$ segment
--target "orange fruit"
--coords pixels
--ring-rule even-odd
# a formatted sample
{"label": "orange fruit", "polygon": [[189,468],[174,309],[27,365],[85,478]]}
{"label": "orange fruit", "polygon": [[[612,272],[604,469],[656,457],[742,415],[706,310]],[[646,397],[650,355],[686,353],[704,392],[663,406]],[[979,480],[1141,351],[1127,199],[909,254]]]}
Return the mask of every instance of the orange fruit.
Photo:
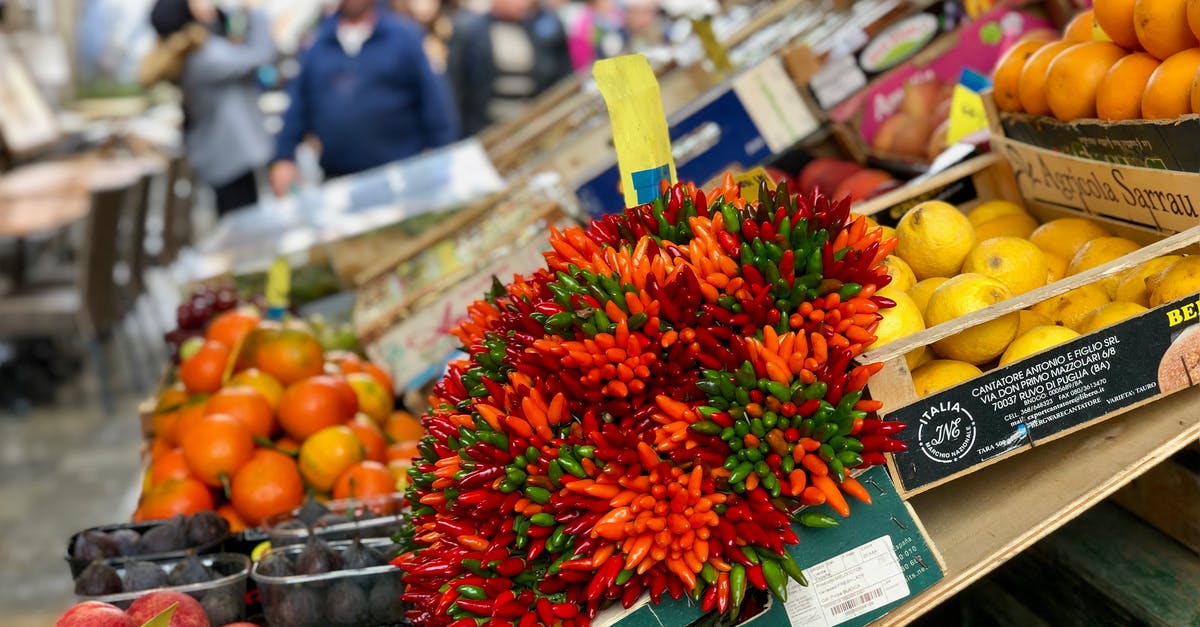
{"label": "orange fruit", "polygon": [[1160,60],[1164,60],[1180,51],[1198,46],[1197,37],[1189,27],[1187,11],[1187,0],[1135,0],[1133,22],[1137,38],[1145,50]]}
{"label": "orange fruit", "polygon": [[1145,86],[1141,106],[1143,119],[1172,119],[1192,112],[1192,87],[1200,66],[1200,49],[1192,48],[1177,53],[1165,59],[1153,73]]}
{"label": "orange fruit", "polygon": [[339,476],[335,484],[333,493],[334,499],[345,499],[352,498],[361,499],[379,496],[386,496],[396,491],[396,481],[393,475],[384,464],[374,461],[364,461],[350,467]]}
{"label": "orange fruit", "polygon": [[1039,115],[1047,115],[1050,111],[1045,95],[1045,85],[1047,70],[1051,62],[1059,53],[1072,46],[1072,42],[1059,41],[1047,44],[1033,53],[1027,61],[1021,73],[1018,93],[1022,108],[1024,112]]}
{"label": "orange fruit", "polygon": [[308,333],[293,329],[282,329],[271,334],[258,343],[254,355],[254,366],[270,375],[286,386],[306,378],[321,374],[324,370],[324,358],[321,346],[315,337]]}
{"label": "orange fruit", "polygon": [[388,445],[386,452],[386,458],[388,462],[410,462],[420,454],[415,440],[409,440],[411,441],[399,442]]}
{"label": "orange fruit", "polygon": [[1097,117],[1106,120],[1121,120],[1140,119],[1142,115],[1142,92],[1160,63],[1155,57],[1143,52],[1136,52],[1125,56],[1113,65],[1102,80],[1097,92],[1096,101]]}
{"label": "orange fruit", "polygon": [[175,442],[169,442],[160,437],[155,437],[151,442],[149,454],[152,461],[157,459],[168,453],[176,448]]}
{"label": "orange fruit", "polygon": [[1021,112],[1021,104],[1019,96],[1020,78],[1027,61],[1036,51],[1045,46],[1045,42],[1035,41],[1025,41],[1015,45],[998,61],[993,76],[993,97],[998,108],[1003,111],[1014,112]]}
{"label": "orange fruit", "polygon": [[250,431],[253,436],[269,439],[275,427],[274,413],[268,401],[254,388],[247,386],[233,386],[223,388],[209,398],[205,408],[206,414],[226,414],[240,420]]}
{"label": "orange fruit", "polygon": [[331,490],[342,473],[365,458],[363,448],[354,432],[345,426],[332,426],[319,430],[302,443],[299,453],[298,464],[300,473],[307,485],[319,492],[327,492]]}
{"label": "orange fruit", "polygon": [[384,425],[384,432],[392,442],[405,442],[419,440],[425,435],[425,430],[417,418],[405,411],[396,411],[388,418]]}
{"label": "orange fruit", "polygon": [[335,384],[328,381],[333,377],[317,376],[295,383],[286,389],[281,399],[278,410],[279,425],[288,434],[300,442],[325,427],[343,424],[355,416],[355,408],[349,404],[343,391]]}
{"label": "orange fruit", "polygon": [[190,392],[202,392],[211,393],[217,391],[221,386],[231,353],[230,348],[221,343],[213,341],[206,341],[196,353],[179,365],[179,379]]}
{"label": "orange fruit", "polygon": [[1063,40],[1078,43],[1089,42],[1094,40],[1094,32],[1093,28],[1094,20],[1094,14],[1092,10],[1086,10],[1077,14],[1066,26],[1063,33]]}
{"label": "orange fruit", "polygon": [[387,443],[383,432],[373,420],[361,413],[345,424],[358,438],[364,449],[364,459],[381,462],[386,461],[386,453]]}
{"label": "orange fruit", "polygon": [[300,443],[289,436],[285,435],[274,441],[274,448],[278,451],[294,457],[298,452],[300,447]]}
{"label": "orange fruit", "polygon": [[381,424],[389,417],[394,407],[394,399],[390,389],[384,387],[371,375],[365,372],[359,372],[347,375],[346,380],[356,394],[358,410],[377,422]]}
{"label": "orange fruit", "polygon": [[207,329],[206,336],[207,340],[220,342],[232,349],[237,348],[246,335],[257,327],[260,321],[260,317],[256,311],[239,309],[223,312],[214,318]]}
{"label": "orange fruit", "polygon": [[336,365],[343,375],[348,375],[357,372],[363,372],[362,364],[365,362],[359,355],[351,351],[340,349],[336,349],[325,353],[325,360]]}
{"label": "orange fruit", "polygon": [[154,411],[157,413],[166,412],[177,409],[181,406],[188,400],[190,396],[186,389],[182,384],[177,382],[164,388],[157,398],[156,405]]}
{"label": "orange fruit", "polygon": [[177,448],[157,457],[151,464],[149,469],[150,485],[154,486],[173,479],[183,479],[191,476],[191,472],[181,449]]}
{"label": "orange fruit", "polygon": [[230,499],[237,513],[250,525],[257,526],[269,517],[290,511],[303,503],[305,491],[303,482],[294,460],[287,455],[268,449],[258,449],[250,460],[234,475],[231,486]]}
{"label": "orange fruit", "polygon": [[273,410],[277,408],[285,387],[269,374],[255,368],[249,368],[234,375],[230,380],[228,386],[242,385],[254,388],[267,400]]}
{"label": "orange fruit", "polygon": [[198,479],[210,486],[221,487],[252,457],[255,448],[251,432],[239,419],[223,414],[209,414],[198,419],[184,432],[180,433],[182,449],[189,468]]}
{"label": "orange fruit", "polygon": [[251,527],[241,517],[231,503],[226,503],[217,507],[215,511],[219,516],[227,521],[229,525],[229,533],[238,533]]}
{"label": "orange fruit", "polygon": [[202,395],[188,401],[178,412],[178,417],[173,424],[174,428],[163,434],[169,437],[168,441],[174,446],[178,446],[181,441],[181,435],[197,420],[205,415],[205,411],[208,395]]}
{"label": "orange fruit", "polygon": [[1049,65],[1045,85],[1045,95],[1047,103],[1055,117],[1064,121],[1095,117],[1097,94],[1101,81],[1114,64],[1126,55],[1126,51],[1111,42],[1089,42],[1077,44],[1059,54]]}
{"label": "orange fruit", "polygon": [[1189,27],[1195,37],[1200,41],[1200,0],[1187,0],[1186,9],[1186,15]]}
{"label": "orange fruit", "polygon": [[1193,80],[1191,91],[1190,90],[1191,98],[1192,112],[1196,113],[1200,112],[1200,72],[1198,72],[1196,77]]}
{"label": "orange fruit", "polygon": [[1142,49],[1137,37],[1134,25],[1134,10],[1135,0],[1094,0],[1092,9],[1095,21],[1109,38],[1115,43],[1129,50],[1138,50]]}
{"label": "orange fruit", "polygon": [[310,380],[329,386],[337,390],[343,400],[344,405],[351,415],[357,413],[359,405],[358,395],[354,389],[344,377],[326,374],[313,377]]}
{"label": "orange fruit", "polygon": [[211,490],[196,478],[168,479],[150,490],[142,499],[135,516],[137,520],[157,520],[170,518],[179,515],[189,515],[202,511],[214,509],[214,502]]}
{"label": "orange fruit", "polygon": [[160,412],[153,414],[151,418],[151,431],[154,436],[161,439],[170,444],[176,444],[175,432],[182,410],[177,408],[172,410]]}
{"label": "orange fruit", "polygon": [[387,390],[394,393],[394,385],[391,377],[385,369],[375,363],[368,361],[363,361],[363,370],[372,376]]}

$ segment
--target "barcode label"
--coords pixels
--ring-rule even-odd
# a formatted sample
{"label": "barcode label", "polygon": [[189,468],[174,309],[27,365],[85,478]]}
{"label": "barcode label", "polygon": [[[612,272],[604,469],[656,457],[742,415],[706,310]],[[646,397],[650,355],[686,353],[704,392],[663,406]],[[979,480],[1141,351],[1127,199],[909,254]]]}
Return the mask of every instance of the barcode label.
{"label": "barcode label", "polygon": [[829,608],[829,612],[836,616],[846,612],[859,606],[885,596],[885,592],[883,588],[876,588],[861,595],[857,598],[848,600],[833,606]]}
{"label": "barcode label", "polygon": [[788,601],[784,604],[792,627],[834,627],[909,596],[909,587],[890,536],[883,536],[804,570],[810,586],[802,587],[792,582],[788,589]]}

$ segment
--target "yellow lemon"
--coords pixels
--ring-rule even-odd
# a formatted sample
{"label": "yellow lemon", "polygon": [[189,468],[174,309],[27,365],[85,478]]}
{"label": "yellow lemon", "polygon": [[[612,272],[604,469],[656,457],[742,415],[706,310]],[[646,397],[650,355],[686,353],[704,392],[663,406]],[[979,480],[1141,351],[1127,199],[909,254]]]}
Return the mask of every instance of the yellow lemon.
{"label": "yellow lemon", "polygon": [[[887,294],[896,303],[895,307],[880,310],[882,318],[875,332],[877,338],[871,347],[880,347],[925,329],[925,324],[920,311],[912,299],[902,292]],[[906,353],[906,360],[910,369],[915,369],[927,348],[923,346]]]}
{"label": "yellow lemon", "polygon": [[932,292],[943,283],[948,280],[946,277],[930,277],[919,281],[908,290],[908,294],[916,304],[923,316]]}
{"label": "yellow lemon", "polygon": [[1022,335],[1029,330],[1037,326],[1054,325],[1053,321],[1045,316],[1030,310],[1022,310],[1018,312],[1019,318],[1018,336]]}
{"label": "yellow lemon", "polygon": [[1140,304],[1119,301],[1107,304],[1094,311],[1087,319],[1080,330],[1081,333],[1090,333],[1100,329],[1148,311],[1148,309]]}
{"label": "yellow lemon", "polygon": [[922,347],[919,358],[915,359],[915,363],[906,357],[906,363],[908,363],[911,371],[924,365],[935,359],[933,352]]}
{"label": "yellow lemon", "polygon": [[958,273],[965,258],[975,244],[974,230],[967,218],[952,205],[939,201],[926,201],[912,208],[900,221],[896,229],[898,239],[895,254],[906,261],[918,279],[941,276],[952,276]]}
{"label": "yellow lemon", "polygon": [[1188,256],[1177,261],[1147,280],[1147,285],[1150,290],[1149,306],[1153,307],[1172,302],[1193,294],[1200,292],[1200,256]]}
{"label": "yellow lemon", "polygon": [[1049,348],[1066,342],[1080,336],[1078,332],[1065,327],[1054,325],[1044,325],[1035,327],[1016,338],[1004,352],[999,361],[999,365],[1003,366],[1043,351]]}
{"label": "yellow lemon", "polygon": [[976,227],[1000,217],[1014,215],[1028,215],[1025,209],[1019,204],[1005,200],[991,200],[982,203],[971,210],[966,214],[969,221],[972,225]]}
{"label": "yellow lemon", "polygon": [[[966,273],[954,277],[946,281],[933,292],[926,309],[926,316],[930,327],[943,324],[1012,297],[1012,292],[999,280],[976,273]],[[933,344],[934,351],[940,356],[979,365],[997,358],[1015,337],[1019,326],[1019,316],[1016,311],[994,319],[976,324],[955,335],[939,340]]]}
{"label": "yellow lemon", "polygon": [[1034,218],[1026,214],[1013,214],[996,218],[982,224],[976,225],[976,240],[982,242],[995,237],[1018,237],[1026,240],[1035,231],[1039,224]]}
{"label": "yellow lemon", "polygon": [[880,241],[885,242],[890,239],[896,236],[896,231],[893,227],[884,225],[879,227],[881,231],[881,236]]}
{"label": "yellow lemon", "polygon": [[1149,306],[1149,290],[1147,286],[1148,279],[1157,274],[1182,258],[1178,255],[1168,255],[1149,260],[1124,273],[1120,277],[1113,300],[1134,303],[1145,306]]}
{"label": "yellow lemon", "polygon": [[1068,264],[1068,260],[1055,254],[1043,251],[1047,263],[1048,271],[1047,280],[1047,284],[1052,283],[1066,276],[1066,271]]}
{"label": "yellow lemon", "polygon": [[1029,237],[1030,241],[1046,252],[1053,254],[1068,260],[1072,259],[1078,249],[1090,240],[1111,235],[1109,231],[1097,224],[1088,220],[1080,218],[1062,218],[1045,223],[1036,229]]}
{"label": "yellow lemon", "polygon": [[979,243],[968,255],[961,270],[965,273],[977,273],[997,279],[1006,285],[1014,295],[1021,294],[1044,285],[1049,272],[1044,253],[1036,246],[1026,240],[1014,237],[997,237]]}
{"label": "yellow lemon", "polygon": [[1065,326],[1079,332],[1090,313],[1111,301],[1106,291],[1099,283],[1092,283],[1075,289],[1046,300],[1031,307],[1032,311],[1048,318],[1056,324]]}
{"label": "yellow lemon", "polygon": [[886,270],[887,274],[892,277],[892,281],[881,291],[891,293],[896,292],[905,293],[916,283],[916,279],[912,270],[904,260],[894,255],[888,255],[883,262],[883,266]]}
{"label": "yellow lemon", "polygon": [[938,359],[927,362],[912,372],[912,380],[918,396],[924,397],[941,390],[949,388],[981,375],[982,371],[976,366],[966,362],[953,360]]}
{"label": "yellow lemon", "polygon": [[[1083,245],[1072,259],[1067,269],[1067,275],[1073,275],[1120,258],[1129,253],[1138,250],[1141,246],[1134,241],[1118,237],[1104,237],[1091,240]],[[1114,298],[1121,274],[1106,277],[1101,282],[1111,298]]]}

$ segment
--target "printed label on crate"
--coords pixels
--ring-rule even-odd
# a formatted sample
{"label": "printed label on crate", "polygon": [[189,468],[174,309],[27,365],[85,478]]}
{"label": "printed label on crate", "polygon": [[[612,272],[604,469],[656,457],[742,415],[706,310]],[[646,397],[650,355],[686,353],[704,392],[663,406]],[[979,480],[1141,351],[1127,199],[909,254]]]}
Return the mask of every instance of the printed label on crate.
{"label": "printed label on crate", "polygon": [[906,598],[911,593],[890,536],[883,536],[847,552],[805,569],[804,573],[811,584],[804,588],[792,580],[788,587],[788,599],[784,604],[791,625],[809,627],[833,627],[893,602]]}
{"label": "printed label on crate", "polygon": [[1013,168],[1015,179],[1023,196],[1028,199],[1082,210],[1086,212],[1132,221],[1168,232],[1178,232],[1196,225],[1200,220],[1200,190],[1195,183],[1195,174],[1107,164],[1082,160],[1011,141],[1004,141],[1003,151]]}
{"label": "printed label on crate", "polygon": [[1029,145],[1084,159],[1121,165],[1188,172],[1200,172],[1200,152],[1195,149],[1197,139],[1200,135],[1200,117],[1186,117],[1168,121],[1144,121],[1113,123],[1089,121],[1061,122],[1051,118],[1021,114],[1001,113],[1001,121],[1006,137]]}
{"label": "printed label on crate", "polygon": [[975,379],[892,412],[888,417],[909,424],[899,437],[908,444],[908,451],[893,455],[904,488],[911,490],[942,480],[1002,454],[1050,439],[1058,434],[1156,396],[1171,393],[1200,381],[1200,300],[1194,296],[1081,337],[1014,364],[992,370]]}

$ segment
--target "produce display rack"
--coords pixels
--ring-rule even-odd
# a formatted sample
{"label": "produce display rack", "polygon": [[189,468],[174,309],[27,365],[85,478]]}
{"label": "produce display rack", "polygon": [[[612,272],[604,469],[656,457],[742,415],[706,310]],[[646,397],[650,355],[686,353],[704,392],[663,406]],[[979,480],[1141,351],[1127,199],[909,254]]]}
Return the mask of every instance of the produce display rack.
{"label": "produce display rack", "polygon": [[1027,453],[909,499],[946,563],[945,578],[901,605],[874,624],[889,627],[909,624],[1007,561],[1183,448],[1200,440],[1200,388],[1191,388],[1158,402],[1134,410],[1068,438],[1037,447]]}

